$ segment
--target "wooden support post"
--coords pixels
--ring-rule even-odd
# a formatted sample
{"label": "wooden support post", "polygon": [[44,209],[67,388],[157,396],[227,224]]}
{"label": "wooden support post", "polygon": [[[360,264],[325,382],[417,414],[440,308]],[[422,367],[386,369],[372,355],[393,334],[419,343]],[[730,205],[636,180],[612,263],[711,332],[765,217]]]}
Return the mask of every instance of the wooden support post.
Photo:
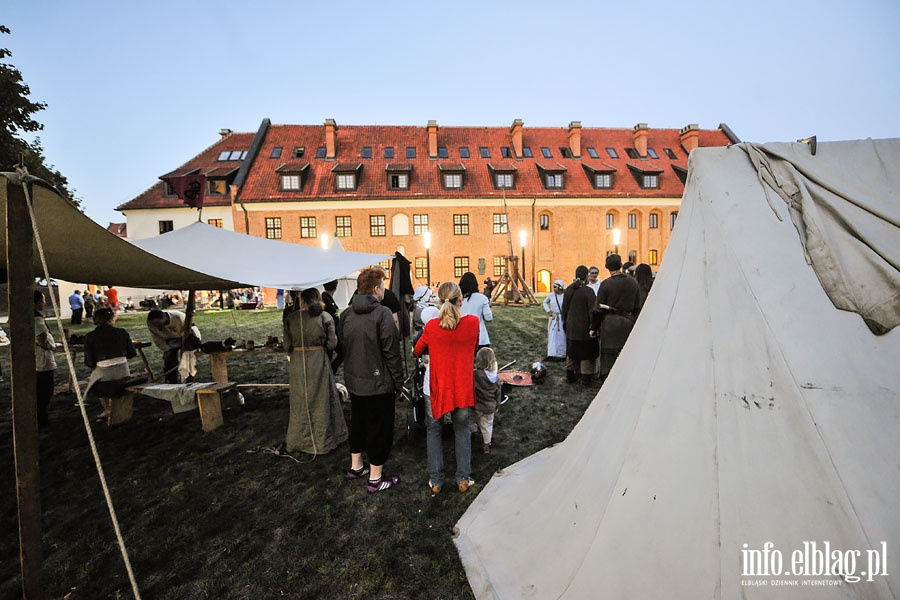
{"label": "wooden support post", "polygon": [[215,389],[202,389],[197,391],[196,395],[200,414],[203,431],[211,431],[216,429],[223,424],[223,418],[221,406],[221,397],[219,391]]}
{"label": "wooden support post", "polygon": [[123,392],[120,396],[107,399],[108,405],[108,411],[107,426],[113,426],[128,421],[133,417],[133,394],[129,392]]}
{"label": "wooden support post", "polygon": [[220,383],[228,382],[228,373],[226,352],[214,352],[209,354],[211,371],[213,380]]}
{"label": "wooden support post", "polygon": [[34,344],[28,341],[34,338],[33,294],[34,290],[33,255],[33,231],[25,196],[21,185],[2,177],[0,184],[7,186],[7,208],[6,212],[8,291],[10,337],[14,342],[11,347],[12,414],[20,547],[20,554],[23,596],[27,600],[44,599],[42,587],[42,547],[39,452],[36,404],[36,364]]}

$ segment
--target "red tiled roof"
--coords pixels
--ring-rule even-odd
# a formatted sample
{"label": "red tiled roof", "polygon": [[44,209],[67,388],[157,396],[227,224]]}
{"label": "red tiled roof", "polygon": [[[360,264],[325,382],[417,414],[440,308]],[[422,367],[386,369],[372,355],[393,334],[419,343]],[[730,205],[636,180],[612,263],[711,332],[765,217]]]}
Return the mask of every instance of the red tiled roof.
{"label": "red tiled roof", "polygon": [[[196,156],[163,177],[169,177],[183,175],[193,171],[206,172],[221,169],[225,170],[218,176],[222,176],[241,166],[242,161],[237,160],[219,161],[218,157],[221,152],[227,150],[248,150],[256,133],[233,133],[220,139]],[[169,196],[165,194],[166,187],[164,181],[157,181],[147,190],[135,198],[117,206],[116,210],[122,211],[126,210],[180,207],[185,205],[177,196]],[[204,206],[228,206],[232,203],[228,194],[219,196],[206,194]]]}
{"label": "red tiled roof", "polygon": [[[270,125],[239,192],[241,202],[288,202],[308,200],[371,199],[394,199],[407,194],[412,198],[483,198],[547,196],[558,192],[545,189],[538,164],[546,166],[546,171],[565,171],[565,197],[680,197],[685,187],[674,168],[687,169],[687,154],[682,146],[679,129],[647,129],[646,144],[660,156],[651,163],[644,158],[628,159],[626,149],[634,146],[633,130],[629,128],[580,128],[581,158],[566,158],[560,148],[568,148],[569,134],[567,127],[522,127],[522,145],[531,149],[533,158],[504,158],[500,149],[506,147],[513,151],[510,127],[437,127],[437,146],[447,148],[447,158],[428,157],[428,127],[402,126],[338,125],[334,132],[336,156],[292,163],[271,157],[273,148],[280,147],[289,152],[296,147],[311,149],[327,147],[324,125]],[[223,150],[249,149],[254,133],[230,134],[172,173],[181,173],[192,168],[210,169],[241,165],[239,161],[223,163],[216,160]],[[659,174],[659,188],[643,190],[634,177],[616,177],[613,189],[594,189],[587,168],[600,172],[622,171],[629,164],[642,171]],[[118,210],[182,206],[178,198],[165,196],[161,181],[135,199],[120,206]],[[279,174],[287,169],[307,168],[302,191],[280,191]],[[409,188],[401,191],[388,189],[386,171],[399,166],[410,172]],[[701,130],[698,137],[699,146],[723,146],[732,142],[721,129]],[[515,189],[494,189],[492,171],[516,171]],[[441,171],[461,171],[467,173],[462,189],[443,189]],[[351,191],[335,189],[336,172],[358,172],[357,188]],[[415,157],[400,163],[393,157],[385,159],[385,147],[392,147],[396,158],[403,157],[408,146],[416,147]],[[228,205],[231,197],[208,197],[206,202]],[[620,158],[606,158],[606,147],[614,148]],[[594,148],[604,161],[589,158],[588,148]],[[371,147],[371,158],[362,158],[362,148]],[[469,148],[469,159],[460,155],[460,147]],[[550,148],[551,158],[543,157],[542,147]],[[480,147],[487,147],[490,157],[482,157]],[[671,149],[677,158],[669,159],[664,149]]]}

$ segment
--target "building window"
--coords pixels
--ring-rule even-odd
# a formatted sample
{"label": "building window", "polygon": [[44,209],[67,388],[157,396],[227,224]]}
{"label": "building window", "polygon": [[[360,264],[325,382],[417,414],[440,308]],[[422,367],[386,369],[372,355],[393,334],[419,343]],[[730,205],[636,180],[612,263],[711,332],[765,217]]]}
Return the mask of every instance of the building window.
{"label": "building window", "polygon": [[300,224],[301,238],[316,238],[317,236],[316,217],[300,217]]}
{"label": "building window", "polygon": [[669,158],[673,160],[677,160],[677,156],[672,149],[668,148],[664,148],[664,152],[668,157]]}
{"label": "building window", "polygon": [[608,173],[595,173],[594,180],[595,188],[600,189],[612,189],[612,175]]}
{"label": "building window", "polygon": [[295,174],[291,175],[280,175],[280,191],[297,191],[301,190],[301,178],[299,174]]}
{"label": "building window", "polygon": [[504,256],[493,256],[493,276],[498,277],[502,277],[502,276],[506,270],[507,258]]}
{"label": "building window", "polygon": [[395,190],[404,190],[409,188],[409,175],[405,173],[399,174],[390,174],[388,177],[389,184],[389,188]]}
{"label": "building window", "polygon": [[211,227],[212,226],[220,228],[223,228],[223,220],[214,218],[215,219],[208,219],[208,223]]}
{"label": "building window", "polygon": [[654,249],[649,250],[649,264],[652,265],[658,265],[658,251]]}
{"label": "building window", "polygon": [[217,161],[225,161],[242,160],[246,157],[247,151],[235,150],[227,150],[220,152]]}
{"label": "building window", "polygon": [[671,213],[670,214],[670,230],[674,229],[676,221],[678,216],[678,212],[673,212]]}
{"label": "building window", "polygon": [[628,229],[636,229],[637,227],[637,214],[635,213],[631,213],[629,214],[628,215]]}
{"label": "building window", "polygon": [[316,149],[315,158],[320,159],[326,158],[326,147],[322,146]]}
{"label": "building window", "polygon": [[637,263],[637,252],[633,250],[632,250],[628,252],[628,261],[633,263]]}
{"label": "building window", "polygon": [[590,157],[595,159],[599,158],[599,156],[595,148],[593,147],[588,147],[587,150]]}
{"label": "building window", "polygon": [[610,230],[615,228],[615,214],[610,212],[606,214],[606,230]]}
{"label": "building window", "polygon": [[565,158],[573,158],[573,154],[570,148],[566,147],[560,147],[559,149],[562,157]]}
{"label": "building window", "polygon": [[636,149],[632,147],[625,148],[625,150],[628,157],[632,159],[636,159],[640,158],[640,156]]}
{"label": "building window", "polygon": [[421,235],[428,231],[428,214],[413,214],[413,231],[414,235]]}
{"label": "building window", "polygon": [[294,150],[293,154],[294,158],[301,158],[304,156],[305,152],[305,147],[295,147]]}
{"label": "building window", "polygon": [[508,232],[508,221],[507,223],[508,215],[505,213],[493,213],[493,234],[503,234]]}
{"label": "building window", "polygon": [[168,232],[173,231],[174,228],[173,221],[169,220],[162,220],[158,222],[159,226],[159,234],[163,234]]}
{"label": "building window", "polygon": [[659,187],[659,176],[656,174],[644,174],[642,178],[642,188],[647,189],[655,189]]}
{"label": "building window", "polygon": [[540,230],[545,230],[543,231],[549,230],[550,226],[550,222],[549,215],[545,214],[541,214],[539,218],[540,226]]}
{"label": "building window", "polygon": [[504,188],[513,188],[513,173],[495,173],[495,185],[497,189]]}
{"label": "building window", "polygon": [[375,237],[386,237],[386,219],[385,215],[370,215],[370,236]]}
{"label": "building window", "polygon": [[454,277],[459,278],[467,272],[469,271],[469,257],[454,257]]}
{"label": "building window", "polygon": [[385,270],[385,279],[389,279],[391,271],[391,265],[392,261],[390,260],[381,261],[377,263],[379,267]]}
{"label": "building window", "polygon": [[470,156],[469,148],[466,146],[464,146],[459,148],[460,158],[469,158]]}
{"label": "building window", "polygon": [[469,235],[469,214],[453,214],[453,221],[454,235]]}
{"label": "building window", "polygon": [[541,150],[543,157],[548,158],[552,158],[552,153],[549,147],[541,147]]}
{"label": "building window", "polygon": [[428,268],[427,259],[424,257],[415,257],[414,265],[415,273],[415,277],[420,280],[425,280],[428,275]]}
{"label": "building window", "polygon": [[488,147],[480,147],[480,154],[482,158],[490,158],[490,152]]}
{"label": "building window", "polygon": [[351,216],[337,216],[335,219],[335,237],[352,237]]}
{"label": "building window", "polygon": [[368,159],[372,158],[372,147],[370,146],[364,146],[362,149],[361,153],[361,157],[364,158]]}
{"label": "building window", "polygon": [[458,189],[462,188],[462,173],[443,173],[443,183],[445,189]]}
{"label": "building window", "polygon": [[659,157],[655,149],[651,148],[647,148],[647,153],[650,158],[654,159],[658,159]]}
{"label": "building window", "polygon": [[266,239],[282,239],[282,232],[281,217],[265,217],[266,235]]}
{"label": "building window", "polygon": [[449,154],[448,149],[446,146],[439,146],[438,149],[438,157],[444,159],[449,158]]}
{"label": "building window", "polygon": [[523,156],[527,158],[531,158],[533,157],[533,153],[531,148],[527,146],[526,146],[524,147],[523,148]]}
{"label": "building window", "polygon": [[563,174],[546,174],[546,188],[563,188]]}
{"label": "building window", "polygon": [[412,146],[408,146],[407,148],[406,146],[406,158],[411,159],[417,158],[416,157],[416,147]]}
{"label": "building window", "polygon": [[616,150],[612,147],[608,147],[607,146],[606,151],[609,157],[614,159],[618,159],[619,157]]}
{"label": "building window", "polygon": [[501,157],[506,158],[511,158],[511,154],[510,149],[508,146],[502,146],[500,149],[501,153]]}
{"label": "building window", "polygon": [[654,229],[658,228],[658,214],[656,213],[651,213],[649,216],[649,227],[650,229]]}
{"label": "building window", "polygon": [[336,186],[338,190],[352,190],[355,188],[355,184],[356,178],[355,174],[338,174],[336,178]]}
{"label": "building window", "polygon": [[208,193],[212,195],[224,195],[226,192],[226,184],[225,180],[219,179],[210,179],[207,181],[208,187]]}
{"label": "building window", "polygon": [[277,147],[273,147],[272,152],[271,150],[270,158],[276,159],[281,157],[283,149],[283,147],[279,146],[275,146]]}

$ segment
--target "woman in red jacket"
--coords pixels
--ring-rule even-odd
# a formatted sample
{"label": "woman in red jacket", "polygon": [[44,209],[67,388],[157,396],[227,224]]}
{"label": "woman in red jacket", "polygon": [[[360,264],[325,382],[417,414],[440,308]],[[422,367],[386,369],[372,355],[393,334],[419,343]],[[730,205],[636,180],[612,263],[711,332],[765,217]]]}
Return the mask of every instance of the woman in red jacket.
{"label": "woman in red jacket", "polygon": [[451,413],[455,436],[455,449],[457,466],[456,479],[459,491],[464,493],[474,482],[471,478],[471,435],[469,427],[470,410],[474,405],[473,357],[479,338],[480,327],[478,318],[472,315],[461,315],[462,292],[455,282],[445,282],[440,286],[438,295],[442,303],[439,317],[428,322],[414,349],[414,356],[419,357],[428,351],[430,358],[430,391],[431,411],[426,411],[427,445],[429,484],[434,493],[440,492],[444,481],[441,430],[442,416]]}

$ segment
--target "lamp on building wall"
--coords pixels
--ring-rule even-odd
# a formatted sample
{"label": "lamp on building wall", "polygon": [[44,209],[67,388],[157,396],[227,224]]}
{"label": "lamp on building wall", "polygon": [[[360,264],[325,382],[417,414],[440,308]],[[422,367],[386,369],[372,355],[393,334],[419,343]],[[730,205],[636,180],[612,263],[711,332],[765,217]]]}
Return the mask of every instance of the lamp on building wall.
{"label": "lamp on building wall", "polygon": [[320,237],[321,241],[321,246],[322,248],[327,250],[328,248],[328,234],[323,233]]}
{"label": "lamp on building wall", "polygon": [[426,253],[426,282],[429,288],[431,288],[430,265],[430,251],[431,241],[430,232],[426,231],[425,230],[424,234],[424,242]]}
{"label": "lamp on building wall", "polygon": [[527,281],[525,265],[525,258],[526,236],[526,230],[522,229],[524,230],[520,230],[520,241],[522,256],[522,275],[523,281]]}
{"label": "lamp on building wall", "polygon": [[620,241],[620,236],[621,234],[619,229],[615,228],[614,230],[613,228],[613,240],[615,248],[615,253],[618,254],[619,252],[619,248],[618,248]]}

